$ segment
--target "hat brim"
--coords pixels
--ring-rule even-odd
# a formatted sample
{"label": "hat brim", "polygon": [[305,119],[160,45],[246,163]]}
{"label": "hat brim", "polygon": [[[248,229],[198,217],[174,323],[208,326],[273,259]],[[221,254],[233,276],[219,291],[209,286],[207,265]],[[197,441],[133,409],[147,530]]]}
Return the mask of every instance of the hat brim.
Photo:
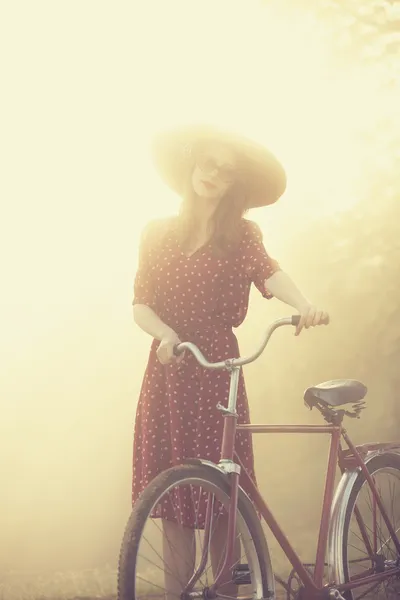
{"label": "hat brim", "polygon": [[180,195],[183,195],[190,172],[194,165],[196,145],[204,141],[221,142],[232,147],[240,158],[246,162],[246,195],[248,208],[254,208],[274,204],[282,195],[286,188],[286,173],[281,163],[267,148],[247,138],[226,132],[210,126],[194,126],[182,129],[176,129],[158,134],[153,140],[152,153],[155,166],[161,177],[168,186]]}

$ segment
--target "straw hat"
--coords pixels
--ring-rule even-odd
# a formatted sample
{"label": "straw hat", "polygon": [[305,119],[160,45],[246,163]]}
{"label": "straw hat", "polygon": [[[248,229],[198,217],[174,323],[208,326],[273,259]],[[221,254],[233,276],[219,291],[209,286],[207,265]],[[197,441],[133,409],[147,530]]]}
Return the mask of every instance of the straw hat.
{"label": "straw hat", "polygon": [[202,142],[221,142],[233,148],[238,157],[240,165],[244,167],[246,173],[245,186],[248,208],[260,207],[275,203],[286,190],[286,175],[283,167],[274,155],[265,147],[245,137],[223,131],[213,126],[204,125],[175,129],[158,134],[153,141],[152,153],[154,162],[157,170],[166,184],[180,195],[184,193],[184,188],[196,161],[196,152]]}

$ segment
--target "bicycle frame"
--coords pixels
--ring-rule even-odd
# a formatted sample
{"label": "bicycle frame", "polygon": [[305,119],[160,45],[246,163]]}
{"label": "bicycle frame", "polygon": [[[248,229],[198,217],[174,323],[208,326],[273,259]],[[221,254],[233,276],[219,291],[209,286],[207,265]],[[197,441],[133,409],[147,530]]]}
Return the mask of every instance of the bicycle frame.
{"label": "bicycle frame", "polygon": [[[333,425],[289,425],[237,424],[236,403],[240,371],[241,367],[252,362],[261,355],[273,332],[279,327],[286,325],[297,325],[299,316],[289,318],[279,319],[269,327],[261,346],[252,356],[245,358],[235,358],[215,363],[208,362],[196,346],[190,343],[178,344],[177,353],[186,349],[190,350],[202,367],[210,369],[226,369],[230,371],[230,382],[228,406],[217,405],[224,415],[223,436],[219,466],[228,474],[231,480],[231,499],[229,507],[227,546],[224,563],[217,574],[210,591],[215,591],[220,583],[232,558],[236,529],[237,502],[240,476],[245,479],[247,489],[257,510],[261,514],[304,586],[307,597],[316,598],[326,591],[323,581],[331,512],[335,490],[335,473],[338,465],[343,475],[351,462],[352,468],[357,467],[363,472],[372,494],[375,511],[378,507],[400,557],[400,542],[390,522],[372,477],[362,456],[363,446],[354,446],[341,423]],[[258,433],[301,434],[330,434],[330,444],[317,549],[313,576],[310,575],[274,517],[270,509],[244,467],[235,451],[235,440],[236,432],[241,430],[254,434]],[[339,591],[343,591],[381,581],[400,572],[400,565],[395,568],[371,575],[346,583],[338,584],[332,581],[327,584]],[[366,529],[356,505],[355,516],[367,548],[373,556],[375,550],[370,546]],[[380,449],[400,448],[398,444],[378,444]],[[210,523],[207,516],[205,535],[208,540],[210,533]],[[341,439],[345,440],[348,450],[342,450]],[[196,573],[189,584],[188,589],[192,588],[196,577]]]}
{"label": "bicycle frame", "polygon": [[[385,510],[374,482],[357,448],[352,443],[342,425],[295,425],[237,424],[237,414],[232,411],[234,394],[236,389],[239,369],[235,368],[231,373],[231,389],[229,406],[225,411],[225,419],[220,466],[231,473],[232,497],[233,501],[230,509],[228,529],[228,545],[235,538],[237,490],[239,483],[239,476],[232,467],[237,464],[240,468],[241,475],[246,481],[246,487],[257,509],[262,516],[299,577],[306,591],[313,596],[324,589],[323,580],[331,511],[335,489],[335,472],[338,464],[342,474],[345,470],[344,460],[345,452],[341,445],[341,437],[345,441],[356,465],[364,472],[375,502],[379,509],[394,543],[400,555],[400,543]],[[330,444],[325,483],[321,518],[313,577],[312,578],[275,518],[270,509],[244,467],[234,449],[236,431],[246,431],[252,434],[260,433],[299,434],[330,434]],[[365,577],[353,582],[335,586],[340,592],[380,581],[386,579],[390,574],[387,569],[385,572]],[[228,546],[224,564],[217,575],[214,585],[218,585],[232,556],[232,547]],[[364,525],[359,517],[358,522],[364,541],[368,539]],[[400,568],[394,568],[393,574],[400,572]]]}
{"label": "bicycle frame", "polygon": [[272,433],[289,434],[293,433],[308,434],[329,434],[331,438],[329,452],[321,519],[315,563],[314,579],[311,577],[276,520],[267,504],[245,470],[238,456],[234,452],[234,457],[240,465],[246,479],[247,487],[256,507],[262,515],[285,554],[300,578],[304,586],[315,591],[322,588],[325,560],[329,529],[330,514],[335,488],[335,472],[338,460],[342,428],[337,426],[287,425],[272,426],[266,425],[258,425],[252,426],[238,425],[237,430],[246,430],[252,433]]}

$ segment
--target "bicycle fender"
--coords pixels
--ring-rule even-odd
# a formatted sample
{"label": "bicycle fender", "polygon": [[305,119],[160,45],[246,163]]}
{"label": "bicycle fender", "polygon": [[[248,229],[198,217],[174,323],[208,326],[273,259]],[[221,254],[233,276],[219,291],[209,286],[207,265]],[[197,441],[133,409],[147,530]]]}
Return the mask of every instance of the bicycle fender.
{"label": "bicycle fender", "polygon": [[[186,459],[183,464],[201,465],[219,472],[225,478],[229,478],[229,473],[224,469],[217,464],[205,459],[195,458],[191,459]],[[241,494],[243,498],[246,503],[250,503],[252,509],[254,510],[253,504],[247,493],[243,489],[239,484],[239,489]]]}
{"label": "bicycle fender", "polygon": [[208,467],[218,471],[219,472],[224,475],[228,474],[217,464],[205,459],[197,458],[192,458],[190,459],[185,459],[183,464],[200,465]]}
{"label": "bicycle fender", "polygon": [[[354,485],[361,470],[360,466],[345,471],[342,476],[336,490],[333,501],[331,512],[328,539],[327,553],[328,573],[329,581],[338,584],[344,583],[343,561],[340,559],[342,552],[342,540],[341,533],[343,529],[348,502]],[[365,464],[367,464],[376,457],[383,454],[393,454],[399,456],[400,452],[395,450],[387,451],[380,449],[368,452],[364,459]]]}

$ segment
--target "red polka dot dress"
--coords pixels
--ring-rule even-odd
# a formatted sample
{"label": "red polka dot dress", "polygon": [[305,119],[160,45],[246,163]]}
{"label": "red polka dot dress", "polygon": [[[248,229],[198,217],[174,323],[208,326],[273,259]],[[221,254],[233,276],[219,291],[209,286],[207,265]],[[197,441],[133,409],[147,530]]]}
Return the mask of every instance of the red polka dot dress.
{"label": "red polka dot dress", "polygon": [[[208,360],[213,362],[239,356],[238,342],[232,330],[242,323],[247,313],[250,289],[252,282],[266,299],[272,296],[265,290],[265,281],[280,267],[266,252],[259,227],[253,222],[243,219],[241,223],[241,241],[227,258],[216,257],[209,243],[189,257],[182,251],[173,228],[162,226],[166,233],[159,236],[160,224],[154,223],[148,228],[148,235],[144,236],[139,253],[139,264],[135,279],[133,304],[144,304],[152,308],[162,321],[174,330],[182,341],[190,341],[197,345]],[[227,406],[229,386],[229,372],[203,370],[188,351],[179,364],[163,365],[157,359],[156,352],[159,342],[153,340],[137,408],[134,437],[132,502],[158,473],[191,458],[202,458],[218,463],[222,437],[223,415],[216,407],[218,401]],[[250,476],[255,481],[253,452],[251,434],[240,430],[236,438],[236,450]],[[240,423],[249,423],[249,409],[243,377],[241,372],[238,393],[237,409]],[[175,520],[173,509],[167,505],[157,508],[155,516]],[[189,506],[186,514],[181,515],[186,526],[195,527]],[[185,498],[179,502],[185,513]]]}

